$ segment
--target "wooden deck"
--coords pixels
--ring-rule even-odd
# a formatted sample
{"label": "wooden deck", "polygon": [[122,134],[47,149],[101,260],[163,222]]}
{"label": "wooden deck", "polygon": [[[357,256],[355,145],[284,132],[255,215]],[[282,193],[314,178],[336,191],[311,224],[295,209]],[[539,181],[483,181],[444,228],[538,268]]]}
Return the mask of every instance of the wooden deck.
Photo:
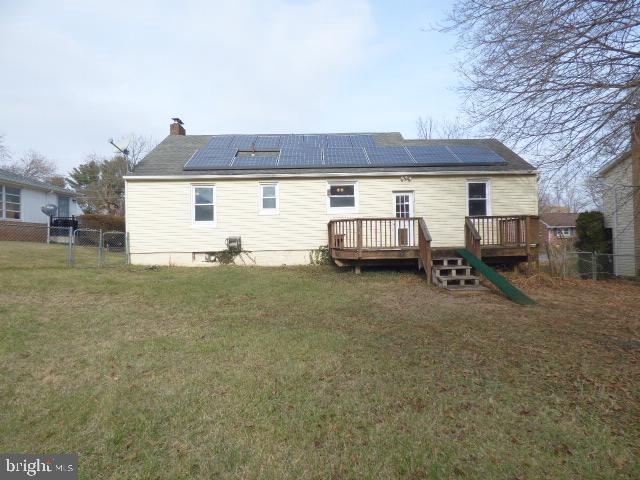
{"label": "wooden deck", "polygon": [[328,237],[331,256],[338,265],[353,265],[358,267],[363,264],[386,263],[393,261],[418,261],[419,268],[427,267],[427,271],[431,268],[433,255],[451,255],[458,248],[465,247],[484,261],[512,263],[537,261],[538,218],[533,216],[504,216],[467,217],[460,228],[464,229],[465,245],[454,245],[442,248],[431,248],[432,240],[426,222],[422,217],[400,218],[391,217],[379,218],[360,218],[333,220],[328,223]]}

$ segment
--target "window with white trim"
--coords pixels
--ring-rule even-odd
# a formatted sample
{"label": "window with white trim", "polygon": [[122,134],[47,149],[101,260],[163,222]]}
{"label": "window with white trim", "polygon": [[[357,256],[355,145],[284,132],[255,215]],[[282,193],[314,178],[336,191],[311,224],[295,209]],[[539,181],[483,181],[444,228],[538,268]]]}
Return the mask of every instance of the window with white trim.
{"label": "window with white trim", "polygon": [[476,182],[468,182],[468,215],[472,217],[477,216],[483,216],[490,215],[489,198],[489,183],[486,181],[480,181]]}
{"label": "window with white trim", "polygon": [[212,224],[216,221],[215,202],[215,186],[194,185],[192,186],[193,194],[193,206],[194,210],[193,215],[193,219],[196,224]]}
{"label": "window with white trim", "polygon": [[354,182],[346,182],[342,183],[333,183],[329,185],[328,192],[328,207],[330,212],[355,212],[357,205],[357,184]]}
{"label": "window with white trim", "polygon": [[4,186],[0,185],[0,213],[2,218],[6,219],[19,220],[21,217],[21,191],[19,188]]}
{"label": "window with white trim", "polygon": [[560,228],[556,228],[556,236],[559,237],[566,238],[570,238],[575,236],[575,229],[571,227],[558,227]]}
{"label": "window with white trim", "polygon": [[271,214],[277,214],[279,210],[279,187],[277,183],[264,183],[260,185],[260,213],[268,215]]}

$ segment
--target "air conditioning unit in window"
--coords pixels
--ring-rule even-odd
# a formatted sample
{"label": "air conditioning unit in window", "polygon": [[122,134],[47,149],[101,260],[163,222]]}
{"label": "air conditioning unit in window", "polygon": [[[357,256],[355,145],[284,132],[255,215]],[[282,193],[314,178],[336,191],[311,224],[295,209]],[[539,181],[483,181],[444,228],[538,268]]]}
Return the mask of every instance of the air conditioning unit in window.
{"label": "air conditioning unit in window", "polygon": [[226,242],[227,248],[230,250],[241,251],[241,238],[242,237],[238,236],[227,237]]}

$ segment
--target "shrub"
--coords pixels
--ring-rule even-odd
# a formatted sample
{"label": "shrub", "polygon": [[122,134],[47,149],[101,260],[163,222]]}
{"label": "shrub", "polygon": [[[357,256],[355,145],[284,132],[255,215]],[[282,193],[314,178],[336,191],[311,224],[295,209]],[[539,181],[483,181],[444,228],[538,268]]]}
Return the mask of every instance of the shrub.
{"label": "shrub", "polygon": [[86,214],[78,217],[79,224],[79,228],[86,229],[90,229],[106,231],[118,231],[125,232],[125,217],[121,216],[98,214]]}
{"label": "shrub", "polygon": [[609,247],[609,243],[605,227],[604,216],[601,212],[595,211],[581,213],[576,220],[576,227],[578,239],[575,245],[578,250],[589,252],[604,253],[608,253]]}

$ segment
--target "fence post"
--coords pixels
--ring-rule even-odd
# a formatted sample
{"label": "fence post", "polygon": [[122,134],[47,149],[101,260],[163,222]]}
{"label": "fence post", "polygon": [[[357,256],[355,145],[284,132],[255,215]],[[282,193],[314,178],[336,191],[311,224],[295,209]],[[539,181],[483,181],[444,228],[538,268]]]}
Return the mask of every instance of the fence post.
{"label": "fence post", "polygon": [[597,280],[597,256],[596,252],[592,252],[592,278],[593,280]]}
{"label": "fence post", "polygon": [[99,231],[99,240],[98,261],[98,267],[102,267],[103,263],[103,232],[101,228]]}
{"label": "fence post", "polygon": [[69,226],[68,231],[68,267],[72,267],[74,263],[73,258],[73,228]]}

